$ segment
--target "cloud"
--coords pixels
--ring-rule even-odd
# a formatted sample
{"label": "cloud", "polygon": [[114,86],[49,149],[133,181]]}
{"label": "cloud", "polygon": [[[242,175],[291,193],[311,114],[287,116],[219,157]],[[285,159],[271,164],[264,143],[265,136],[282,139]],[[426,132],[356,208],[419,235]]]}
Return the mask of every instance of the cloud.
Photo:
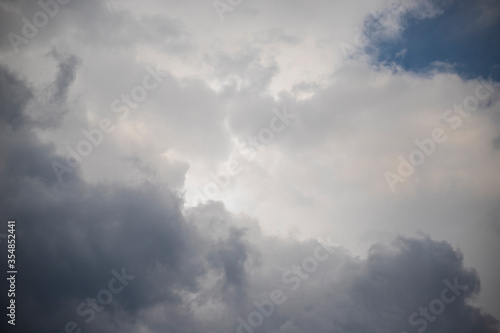
{"label": "cloud", "polygon": [[14,130],[20,128],[25,121],[23,114],[18,110],[22,110],[27,102],[33,97],[32,93],[18,78],[3,67],[0,69],[0,85],[5,88],[0,92],[0,97],[3,107],[3,111],[0,115],[2,122],[10,125]]}
{"label": "cloud", "polygon": [[[40,143],[24,126],[17,130],[26,139],[8,145],[3,167],[1,194],[1,219],[16,218],[19,244],[15,255],[23,274],[18,275],[17,287],[18,317],[17,327],[25,332],[60,330],[70,320],[88,331],[133,332],[143,328],[155,332],[164,330],[190,332],[212,331],[235,330],[237,317],[246,318],[254,309],[253,300],[261,301],[271,287],[281,288],[287,299],[263,325],[264,330],[270,332],[288,332],[310,330],[317,332],[382,332],[408,329],[408,316],[440,295],[444,280],[457,281],[469,288],[434,321],[428,323],[427,332],[496,332],[496,320],[467,302],[480,291],[479,278],[475,272],[464,267],[462,254],[445,242],[437,242],[427,237],[415,239],[400,237],[391,245],[376,245],[370,250],[366,259],[353,258],[344,248],[336,248],[329,259],[304,281],[283,278],[283,273],[313,254],[318,241],[302,242],[263,236],[257,223],[247,217],[231,215],[221,204],[213,203],[183,212],[183,200],[160,184],[144,183],[135,187],[113,184],[88,184],[75,172],[73,180],[63,185],[53,181],[48,161],[57,158],[52,145]],[[123,292],[116,295],[114,302],[95,315],[97,319],[87,324],[75,310],[105,287],[113,269],[120,271],[123,266],[126,273],[135,277]],[[2,82],[2,90],[28,93],[26,86],[10,74],[10,79]],[[2,137],[10,133],[9,125],[19,117],[12,116],[2,120]],[[23,103],[13,103],[9,114],[23,114]],[[301,283],[295,291],[293,286],[297,281]]]}
{"label": "cloud", "polygon": [[58,101],[67,99],[68,90],[71,85],[75,79],[77,67],[78,67],[79,61],[77,57],[73,55],[69,55],[65,56],[60,54],[54,49],[50,54],[53,58],[59,61],[58,68],[59,66],[59,71],[54,83],[56,90],[51,98]]}
{"label": "cloud", "polygon": [[[0,220],[17,220],[18,301],[18,329],[24,332],[61,331],[71,321],[87,332],[234,332],[244,322],[263,332],[414,332],[425,327],[425,332],[498,332],[497,270],[489,254],[498,250],[498,123],[498,82],[480,90],[488,95],[449,137],[393,195],[388,188],[382,173],[397,168],[399,154],[407,156],[416,148],[414,139],[425,139],[436,126],[450,129],[442,114],[475,93],[482,80],[460,78],[456,64],[435,61],[425,73],[412,72],[394,63],[376,63],[365,53],[347,63],[339,46],[378,20],[387,9],[387,1],[365,1],[355,4],[327,1],[245,1],[220,22],[210,2],[146,1],[70,2],[15,55],[8,41],[0,40]],[[241,154],[244,141],[269,126],[275,110],[285,108],[297,117],[267,145],[262,145],[253,159],[241,162],[241,170],[215,201],[191,207],[188,193],[211,180],[210,175]],[[81,164],[71,169],[60,183],[52,167],[54,161],[66,165],[67,147],[74,147],[106,117],[115,127]],[[425,1],[416,3],[385,21],[380,39],[390,40],[403,36],[408,17],[421,22],[446,15],[446,3]],[[143,83],[148,67],[162,70],[162,83],[125,117],[113,111],[112,103]],[[33,1],[0,1],[1,31],[21,31],[23,15],[30,18],[41,7]],[[122,269],[135,278],[88,322],[76,309],[92,310],[88,298],[98,298],[102,290],[111,289],[109,282]],[[268,317],[259,307],[273,299],[281,299]],[[420,230],[426,236],[411,237]],[[320,252],[328,259],[316,259]]]}

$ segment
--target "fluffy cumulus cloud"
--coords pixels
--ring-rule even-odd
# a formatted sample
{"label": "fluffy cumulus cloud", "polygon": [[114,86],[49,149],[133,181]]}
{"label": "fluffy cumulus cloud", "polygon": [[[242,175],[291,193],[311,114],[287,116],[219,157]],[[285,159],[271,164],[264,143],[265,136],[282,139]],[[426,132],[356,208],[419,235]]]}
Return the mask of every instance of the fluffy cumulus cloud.
{"label": "fluffy cumulus cloud", "polygon": [[[485,0],[464,7],[456,1],[364,1],[354,4],[343,1],[144,1],[0,1],[0,229],[2,256],[7,258],[7,221],[16,220],[15,280],[1,280],[2,332],[267,332],[271,333],[320,332],[358,333],[367,332],[432,332],[494,333],[499,331],[498,270],[493,254],[500,250],[499,105],[498,65],[492,45],[499,19],[497,2]],[[445,50],[431,51],[418,34],[433,27],[447,39],[459,18],[472,22],[453,32],[454,42],[474,40],[479,50],[448,59]],[[11,299],[15,299],[15,327],[9,319]],[[473,65],[479,53],[486,54],[484,67]],[[2,273],[8,271],[8,260],[1,260]],[[3,295],[15,285],[15,297]]]}

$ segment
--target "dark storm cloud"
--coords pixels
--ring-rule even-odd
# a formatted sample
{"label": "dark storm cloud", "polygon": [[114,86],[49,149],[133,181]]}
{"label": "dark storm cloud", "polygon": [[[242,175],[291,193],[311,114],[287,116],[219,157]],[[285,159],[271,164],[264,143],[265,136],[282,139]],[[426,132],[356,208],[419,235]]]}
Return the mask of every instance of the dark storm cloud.
{"label": "dark storm cloud", "polygon": [[[12,191],[14,191],[18,181],[26,177],[36,179],[45,184],[51,184],[54,182],[53,171],[50,166],[52,155],[55,150],[52,146],[42,144],[38,141],[30,130],[32,125],[31,119],[23,112],[27,104],[33,100],[33,94],[28,86],[3,67],[0,65],[0,100],[2,111],[0,114],[0,125],[2,129],[0,145],[1,149],[2,157],[0,164],[0,171],[3,175],[1,180],[2,186],[2,194],[6,196]],[[61,162],[64,160],[56,156],[55,160]],[[69,179],[74,178],[74,176],[70,176]]]}
{"label": "dark storm cloud", "polygon": [[[66,185],[61,186],[55,181],[51,164],[52,159],[62,162],[51,145],[39,143],[28,127],[14,132],[3,118],[1,140],[3,145],[0,199],[1,215],[3,220],[15,218],[18,222],[18,244],[29,244],[29,246],[20,246],[16,252],[19,265],[26,268],[25,274],[19,275],[17,300],[21,305],[18,309],[18,327],[26,332],[54,330],[75,318],[75,310],[78,304],[104,287],[111,270],[125,268],[130,274],[142,276],[129,289],[121,308],[132,318],[138,310],[158,302],[177,302],[172,286],[177,284],[182,288],[195,288],[194,280],[201,271],[187,262],[196,261],[197,255],[183,258],[191,252],[185,249],[188,231],[183,224],[179,209],[179,198],[168,192],[163,192],[149,183],[133,190],[119,185],[90,186],[83,182],[75,170]],[[1,73],[10,79],[2,81],[2,91],[27,95],[25,86],[7,73]],[[22,115],[23,103],[11,103],[8,120],[13,121]]]}
{"label": "dark storm cloud", "polygon": [[[258,249],[259,254],[255,255],[248,251],[245,266],[247,303],[233,303],[227,310],[233,316],[216,326],[219,331],[236,332],[239,324],[238,317],[248,322],[247,318],[256,310],[252,301],[263,302],[269,298],[270,291],[277,288],[283,291],[287,300],[281,305],[277,305],[274,312],[254,331],[271,332],[341,332],[431,332],[497,332],[498,321],[481,310],[468,304],[480,293],[480,281],[476,272],[464,266],[462,254],[445,242],[437,242],[426,236],[418,238],[398,238],[390,245],[376,245],[370,250],[366,259],[355,258],[341,248],[333,249],[327,262],[319,262],[317,270],[304,276],[285,274],[295,265],[303,265],[307,257],[312,257],[315,249],[318,245],[317,241],[301,242],[290,240],[281,240],[263,237],[251,221],[247,221],[248,229],[245,236],[248,248]],[[221,206],[211,205],[197,211],[197,228],[205,235],[210,228],[198,225],[204,222],[216,226],[219,233],[224,229],[230,234],[228,227],[232,223],[239,226],[242,221],[223,212]],[[236,258],[238,253],[231,253]]]}
{"label": "dark storm cloud", "polygon": [[[479,293],[479,280],[475,272],[464,268],[461,254],[452,249],[450,245],[444,242],[436,242],[428,238],[416,239],[400,238],[390,246],[376,246],[370,251],[366,260],[355,259],[339,250],[328,267],[322,267],[308,278],[296,293],[290,292],[286,295],[290,298],[269,321],[266,331],[273,332],[284,326],[290,327],[285,332],[305,331],[318,332],[399,332],[403,331],[413,332],[424,327],[423,318],[419,312],[421,308],[428,308],[431,302],[442,297],[442,290],[452,284],[466,285],[468,289],[455,298],[453,302],[439,315],[426,322],[425,332],[498,332],[495,328],[496,321],[476,308],[469,306],[466,302]],[[420,320],[419,325],[410,325],[409,319],[416,311],[412,321]]]}
{"label": "dark storm cloud", "polygon": [[[362,274],[354,279],[350,285],[350,294],[358,301],[363,300],[366,312],[371,314],[371,309],[383,309],[385,313],[378,319],[381,330],[385,325],[391,331],[401,330],[412,331],[426,327],[426,332],[496,332],[495,326],[496,320],[492,317],[482,314],[480,310],[467,304],[467,301],[477,296],[480,290],[480,284],[479,279],[475,271],[463,268],[463,255],[456,251],[446,242],[437,242],[428,238],[420,239],[407,239],[399,238],[392,248],[374,247],[370,252]],[[442,293],[443,289],[448,288],[452,292],[449,281],[453,285],[466,286],[467,290],[456,292],[453,302],[446,307],[443,313],[437,316],[433,316],[432,310],[429,317],[436,317],[428,320],[420,309],[427,308],[434,299],[441,300],[446,293]],[[390,319],[398,313],[404,314],[402,321]],[[359,332],[374,332],[368,326]],[[420,324],[416,325],[409,323],[413,315],[413,323],[420,320]]]}
{"label": "dark storm cloud", "polygon": [[[28,127],[16,119],[22,119],[25,103],[10,98],[11,103],[3,104],[9,108],[2,120],[1,142],[3,147],[0,192],[0,215],[3,220],[14,219],[18,221],[18,249],[16,253],[18,264],[24,268],[24,274],[18,276],[18,317],[17,328],[29,332],[62,330],[67,321],[75,321],[90,332],[106,326],[106,322],[133,322],[142,311],[157,304],[164,304],[171,307],[170,313],[178,312],[179,318],[189,313],[183,313],[181,300],[177,294],[180,289],[196,293],[198,279],[210,265],[216,270],[222,269],[225,281],[223,289],[243,289],[245,278],[243,266],[246,258],[245,246],[241,241],[242,231],[233,227],[227,239],[221,239],[213,249],[198,247],[200,237],[184,222],[180,210],[182,202],[180,198],[161,186],[146,183],[136,188],[130,188],[120,184],[88,185],[79,176],[78,170],[73,171],[65,184],[59,184],[54,177],[51,165],[52,160],[62,162],[52,145],[40,143]],[[96,297],[96,293],[107,285],[112,269],[120,271],[123,266],[127,273],[137,277],[123,293],[114,296],[116,301],[106,309],[102,316],[86,326],[85,318],[75,312],[81,302],[85,302],[87,297]],[[27,98],[32,95],[26,85],[3,69],[1,91],[13,96]],[[178,323],[180,332],[189,323]],[[12,123],[19,123],[17,131],[12,130]],[[206,263],[201,262],[208,252]]]}

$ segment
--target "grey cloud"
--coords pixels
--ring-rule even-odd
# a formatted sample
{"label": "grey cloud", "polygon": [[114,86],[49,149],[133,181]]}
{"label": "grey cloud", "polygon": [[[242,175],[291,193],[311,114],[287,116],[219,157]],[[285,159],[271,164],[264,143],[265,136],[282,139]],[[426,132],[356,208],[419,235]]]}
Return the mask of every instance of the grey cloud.
{"label": "grey cloud", "polygon": [[[195,48],[181,22],[162,14],[148,15],[137,17],[128,11],[115,9],[103,2],[94,0],[90,0],[83,3],[78,1],[71,1],[66,4],[59,5],[59,9],[55,17],[49,17],[47,24],[39,29],[35,36],[29,39],[28,45],[23,44],[19,47],[22,52],[32,45],[43,46],[51,45],[55,36],[60,36],[66,32],[68,26],[72,26],[74,30],[74,37],[84,41],[92,41],[93,47],[103,47],[107,49],[124,50],[137,43],[159,46],[170,52],[185,55],[194,50]],[[11,31],[21,36],[24,23],[21,19],[24,15],[31,23],[33,14],[42,10],[37,1],[13,1],[1,0],[0,13],[3,21],[5,17],[5,28],[1,31]],[[9,51],[13,51],[6,33],[1,36],[0,48]]]}
{"label": "grey cloud", "polygon": [[[143,307],[165,300],[175,301],[176,297],[167,286],[178,284],[190,289],[195,287],[193,279],[199,273],[196,268],[185,264],[179,254],[184,253],[185,233],[179,209],[179,199],[172,194],[159,191],[155,186],[146,184],[140,188],[132,189],[117,185],[101,186],[90,186],[78,179],[78,169],[70,174],[68,182],[62,185],[55,180],[51,166],[52,161],[63,162],[50,144],[40,144],[28,128],[19,129],[18,133],[12,133],[7,124],[2,122],[2,143],[8,138],[2,160],[2,181],[0,195],[2,220],[15,219],[19,222],[18,235],[19,243],[30,244],[25,247],[19,246],[16,253],[19,264],[27,269],[25,274],[19,276],[17,298],[20,304],[18,318],[29,318],[33,320],[20,320],[18,327],[27,332],[54,329],[75,317],[74,310],[78,303],[99,290],[111,269],[125,267],[131,272],[142,273],[144,277],[130,288],[128,297],[122,304],[123,311],[133,314]],[[17,81],[10,80],[11,89],[17,89],[22,92],[25,87]],[[169,267],[160,276],[153,274],[156,267]],[[190,278],[181,278],[177,273],[186,269]],[[15,104],[12,113],[22,113],[22,108]]]}
{"label": "grey cloud", "polygon": [[270,29],[260,33],[256,35],[256,41],[262,43],[268,44],[269,43],[273,43],[271,44],[277,43],[298,44],[302,38],[287,33],[282,29]]}
{"label": "grey cloud", "polygon": [[246,283],[244,265],[247,259],[247,255],[245,245],[240,241],[243,234],[243,231],[239,229],[231,229],[229,237],[224,243],[219,243],[209,257],[215,267],[220,265],[224,272],[225,279],[224,290],[233,287],[239,289],[243,289]]}
{"label": "grey cloud", "polygon": [[16,129],[20,128],[26,120],[25,117],[21,111],[33,96],[32,91],[12,73],[8,71],[5,67],[0,66],[0,87],[3,87],[0,91],[0,101],[1,105],[0,120],[4,123],[9,125]]}
{"label": "grey cloud", "polygon": [[499,148],[500,150],[500,136],[498,137],[496,137],[493,141],[492,143],[494,148],[498,150]]}
{"label": "grey cloud", "polygon": [[213,65],[216,70],[216,76],[222,80],[229,80],[232,84],[225,88],[230,91],[235,90],[238,86],[247,93],[256,93],[263,92],[269,85],[274,75],[279,72],[279,68],[274,59],[263,59],[260,50],[249,47],[243,47],[236,52],[231,54],[227,53],[219,53],[208,57],[208,61]]}
{"label": "grey cloud", "polygon": [[55,80],[54,85],[56,89],[52,96],[52,99],[58,102],[67,98],[68,91],[71,85],[74,81],[76,76],[76,72],[78,68],[80,61],[75,55],[65,55],[58,53],[56,49],[53,49],[50,53],[51,56],[59,62],[58,66],[59,70],[57,76]]}
{"label": "grey cloud", "polygon": [[320,87],[318,83],[314,82],[307,82],[303,81],[295,85],[294,86],[292,90],[294,92],[314,92],[318,91]]}
{"label": "grey cloud", "polygon": [[[136,16],[130,11],[111,9],[103,3],[98,1],[91,4],[93,5],[75,3],[73,10],[74,23],[79,27],[78,34],[79,38],[91,42],[92,45],[98,45],[106,49],[125,50],[137,44],[150,45],[156,46],[175,54],[186,55],[196,48],[193,44],[181,21],[173,19],[167,16],[168,12],[160,14],[140,16]],[[89,25],[89,17],[92,23]]]}
{"label": "grey cloud", "polygon": [[[479,280],[475,272],[464,268],[461,254],[452,249],[450,245],[444,242],[437,242],[427,238],[413,239],[399,238],[390,246],[376,246],[370,251],[366,260],[355,259],[337,249],[337,257],[313,274],[296,293],[288,292],[289,299],[269,320],[264,331],[293,332],[292,326],[301,331],[332,332],[395,332],[416,330],[408,322],[409,316],[421,307],[427,307],[433,299],[440,298],[441,292],[446,286],[443,280],[456,281],[469,288],[461,297],[456,299],[435,322],[429,323],[426,332],[497,332],[496,326],[498,321],[466,303],[479,292]],[[296,255],[296,260],[301,257]]]}

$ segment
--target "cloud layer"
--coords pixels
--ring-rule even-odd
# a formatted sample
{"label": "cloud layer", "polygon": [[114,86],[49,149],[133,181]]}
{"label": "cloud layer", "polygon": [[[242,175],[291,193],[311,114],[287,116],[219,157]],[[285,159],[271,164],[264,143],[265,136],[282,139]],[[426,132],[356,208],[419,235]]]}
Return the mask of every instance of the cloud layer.
{"label": "cloud layer", "polygon": [[[0,44],[0,220],[17,220],[17,331],[30,332],[207,332],[353,332],[499,332],[498,266],[490,254],[500,250],[499,177],[499,84],[494,78],[462,74],[453,63],[435,62],[422,69],[409,68],[399,61],[379,61],[382,44],[403,38],[412,25],[444,16],[455,1],[405,1],[398,7],[382,1],[363,1],[361,5],[327,1],[244,1],[224,14],[223,23],[210,2],[150,1],[139,4],[132,1],[50,2],[53,14],[26,37],[27,22],[43,18],[44,6],[32,1],[0,1],[2,38]],[[480,30],[497,26],[497,4],[484,0],[470,13],[486,17]],[[400,171],[418,148],[425,160],[408,177]],[[415,142],[430,142],[437,128],[445,139],[429,154]],[[388,171],[401,178],[392,188],[384,176]],[[346,56],[342,42],[355,47],[355,52]],[[398,60],[410,56],[410,50],[398,50]],[[13,44],[11,32],[26,40]],[[2,319],[2,331],[13,329]],[[5,279],[0,288],[9,289]]]}

